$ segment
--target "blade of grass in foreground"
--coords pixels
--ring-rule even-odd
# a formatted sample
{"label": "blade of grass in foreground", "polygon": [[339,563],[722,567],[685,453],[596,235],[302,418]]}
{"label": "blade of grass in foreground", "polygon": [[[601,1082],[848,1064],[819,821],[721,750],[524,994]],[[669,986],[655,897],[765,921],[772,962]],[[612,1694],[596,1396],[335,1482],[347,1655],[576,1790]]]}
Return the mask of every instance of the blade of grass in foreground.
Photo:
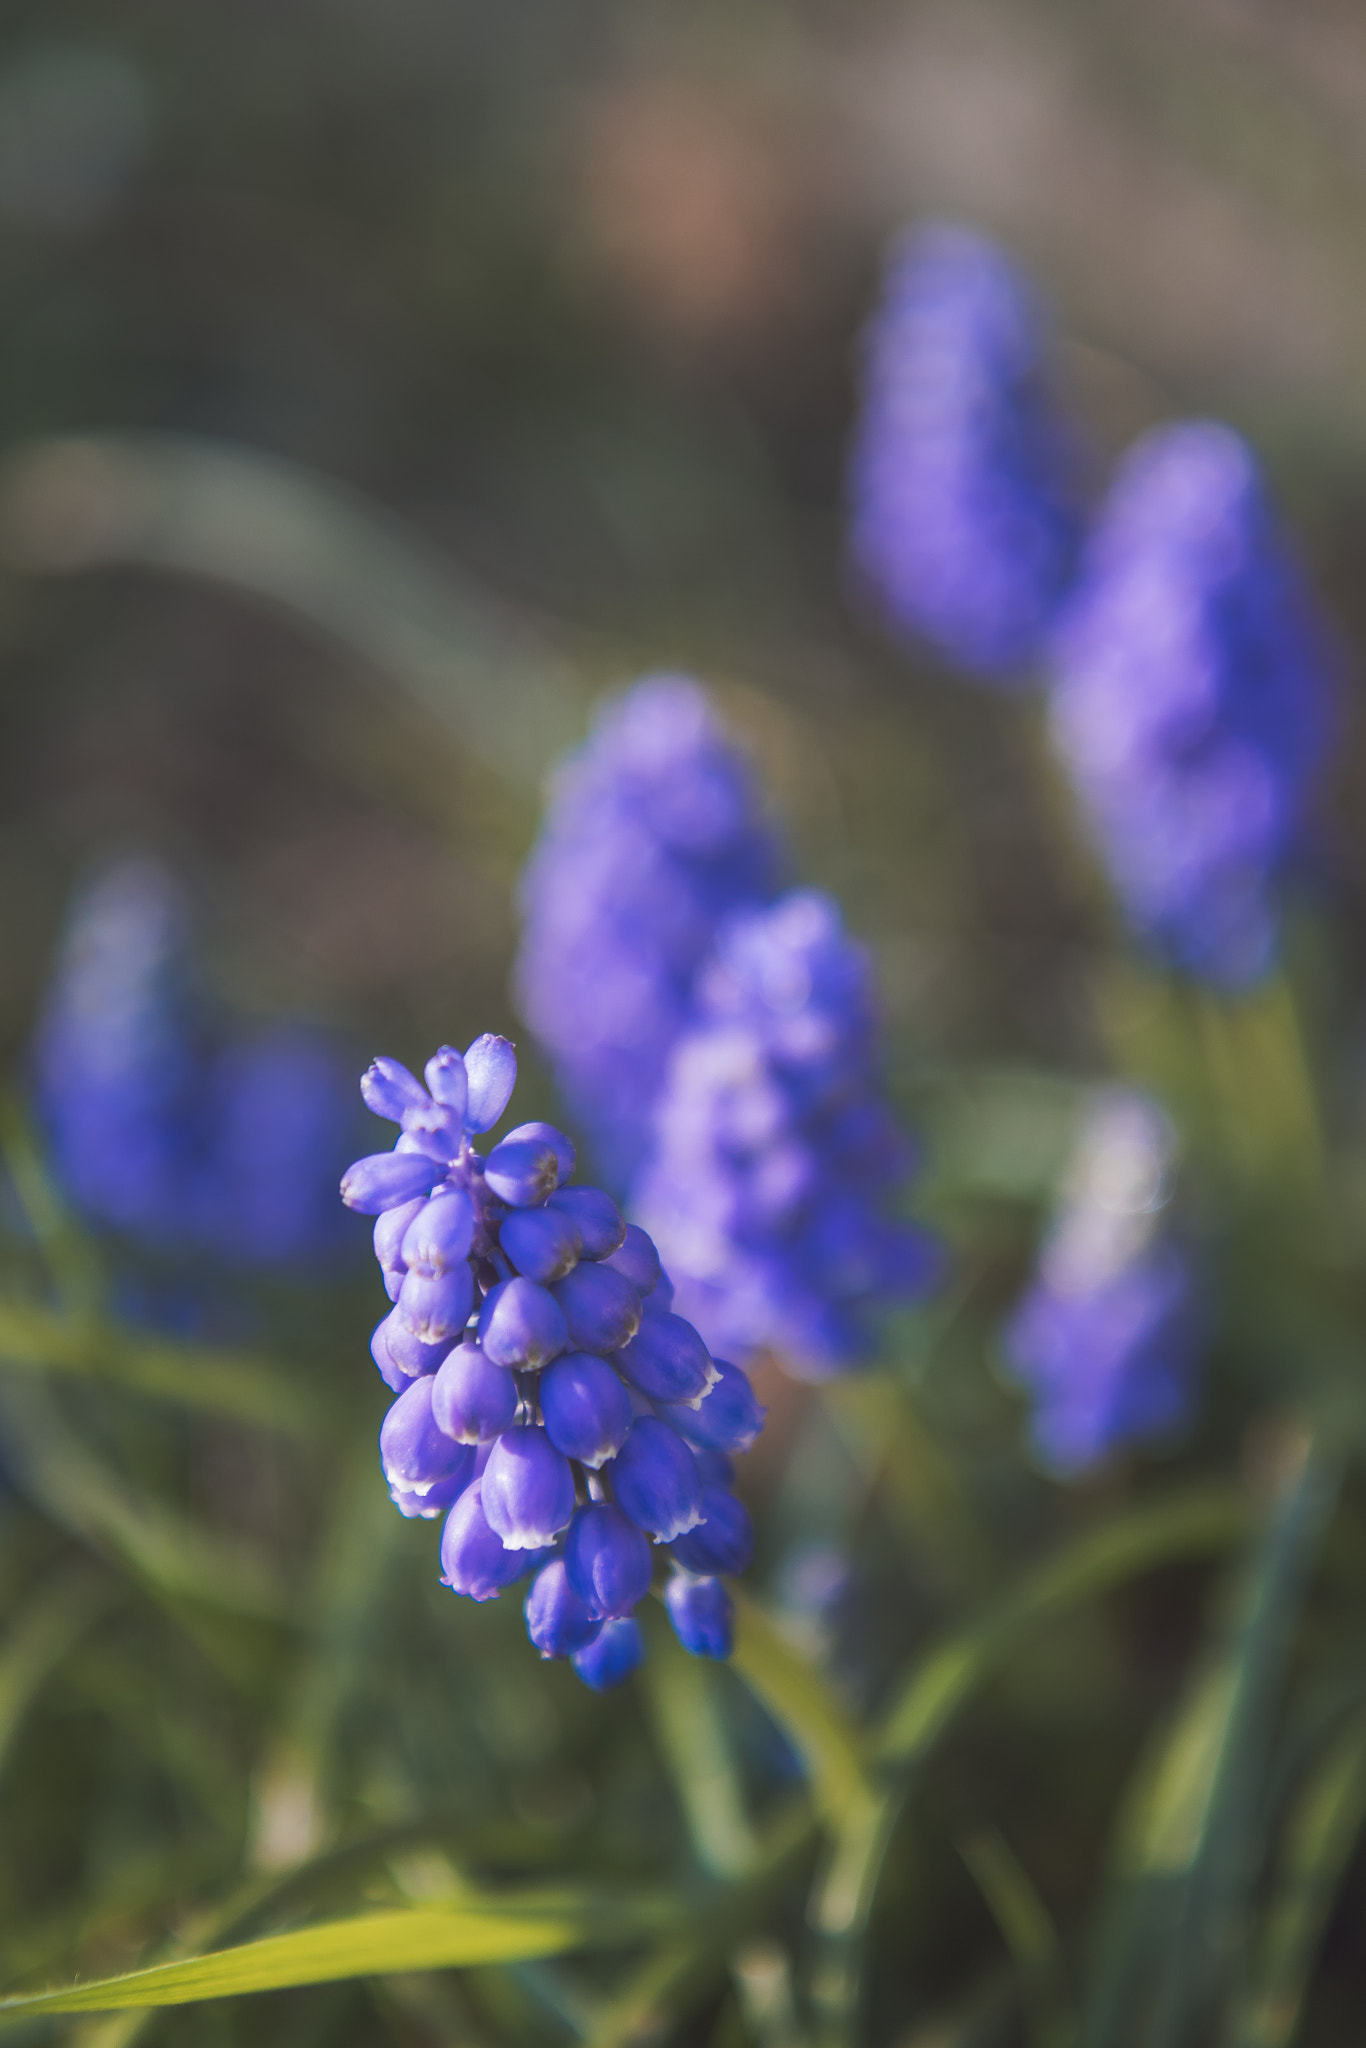
{"label": "blade of grass in foreground", "polygon": [[381,1911],[264,1938],[235,1947],[84,1983],[0,2000],[0,2025],[16,2024],[41,2015],[183,2004],[378,1974],[507,1962],[562,1954],[583,1946],[627,1945],[659,1921],[658,1902],[621,1901],[611,1904],[542,1896],[459,1901],[448,1907]]}

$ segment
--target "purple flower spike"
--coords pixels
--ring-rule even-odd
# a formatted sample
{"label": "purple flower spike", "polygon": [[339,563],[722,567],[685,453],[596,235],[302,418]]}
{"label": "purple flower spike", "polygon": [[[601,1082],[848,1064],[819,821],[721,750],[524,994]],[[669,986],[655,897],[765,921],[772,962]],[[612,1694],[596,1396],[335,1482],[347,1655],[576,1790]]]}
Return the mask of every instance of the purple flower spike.
{"label": "purple flower spike", "polygon": [[648,1306],[644,1309],[639,1330],[629,1345],[614,1352],[614,1362],[633,1386],[650,1398],[672,1403],[694,1401],[706,1395],[718,1376],[706,1348],[694,1327],[682,1317]]}
{"label": "purple flower spike", "polygon": [[551,1294],[531,1280],[519,1277],[498,1284],[485,1299],[478,1326],[479,1341],[495,1364],[513,1370],[537,1370],[568,1347],[568,1330],[563,1311]]}
{"label": "purple flower spike", "polygon": [[503,1114],[516,1082],[517,1066],[515,1049],[508,1039],[491,1034],[484,1034],[467,1047],[464,1057],[468,1083],[467,1124],[472,1131],[479,1133],[490,1130]]}
{"label": "purple flower spike", "polygon": [[627,1279],[643,1299],[654,1292],[661,1278],[661,1265],[658,1252],[651,1238],[639,1226],[632,1224],[627,1227],[624,1241],[601,1262]]}
{"label": "purple flower spike", "polygon": [[711,1362],[720,1377],[698,1404],[669,1404],[663,1409],[664,1418],[696,1449],[706,1448],[727,1452],[741,1452],[749,1448],[761,1431],[767,1410],[758,1403],[746,1373],[726,1360],[716,1359]]}
{"label": "purple flower spike", "polygon": [[943,222],[915,232],[893,247],[880,305],[866,336],[863,410],[850,461],[850,552],[859,578],[874,593],[894,629],[932,642],[949,659],[990,682],[1009,682],[1032,657],[1068,580],[1079,524],[1073,489],[1071,438],[1047,388],[1047,326],[1026,280],[990,240]]}
{"label": "purple flower spike", "polygon": [[571,1584],[594,1616],[614,1618],[627,1616],[648,1592],[653,1572],[649,1542],[617,1506],[607,1503],[593,1503],[576,1511],[565,1544],[565,1567]]}
{"label": "purple flower spike", "polygon": [[427,1104],[427,1096],[418,1080],[402,1063],[388,1056],[379,1056],[374,1061],[361,1078],[360,1089],[365,1104],[374,1114],[396,1123],[401,1122],[407,1111],[420,1109]]}
{"label": "purple flower spike", "polygon": [[618,1506],[640,1528],[653,1533],[657,1542],[669,1542],[697,1526],[701,1519],[701,1484],[692,1452],[672,1430],[652,1416],[636,1420],[624,1446],[608,1468]]}
{"label": "purple flower spike", "polygon": [[544,1122],[527,1122],[508,1132],[502,1143],[529,1142],[548,1144],[556,1154],[559,1180],[564,1183],[571,1179],[575,1170],[577,1155],[572,1141],[559,1129]]}
{"label": "purple flower spike", "polygon": [[464,1330],[473,1305],[474,1281],[468,1263],[462,1263],[450,1271],[432,1279],[411,1271],[404,1280],[396,1308],[397,1317],[422,1343],[430,1345],[453,1342]]}
{"label": "purple flower spike", "polygon": [[541,1140],[506,1140],[493,1148],[486,1161],[485,1175],[489,1188],[502,1200],[515,1207],[531,1207],[540,1203],[555,1188],[558,1177],[558,1163],[554,1147]]}
{"label": "purple flower spike", "polygon": [[400,1393],[408,1387],[413,1376],[404,1370],[393,1358],[388,1343],[388,1317],[376,1327],[371,1339],[371,1354],[378,1369],[387,1386],[395,1393]]}
{"label": "purple flower spike", "polygon": [[624,1276],[601,1265],[584,1262],[551,1289],[565,1314],[571,1344],[577,1349],[601,1353],[614,1352],[630,1342],[640,1326],[642,1310],[638,1292]]}
{"label": "purple flower spike", "polygon": [[441,1431],[433,1417],[432,1378],[413,1379],[390,1407],[379,1435],[384,1472],[389,1484],[422,1495],[437,1481],[460,1476],[462,1485],[473,1476],[474,1452],[467,1446],[455,1443]]}
{"label": "purple flower spike", "polygon": [[451,1112],[453,1120],[463,1128],[467,1113],[468,1097],[468,1078],[463,1056],[451,1046],[442,1046],[426,1064],[424,1076],[432,1098]]}
{"label": "purple flower spike", "polygon": [[462,1264],[467,1258],[472,1245],[475,1223],[473,1206],[469,1194],[461,1187],[438,1192],[418,1212],[401,1242],[401,1262],[411,1271],[428,1278],[437,1277]]}
{"label": "purple flower spike", "polygon": [[563,1560],[555,1559],[544,1567],[535,1580],[524,1604],[528,1636],[544,1659],[561,1658],[586,1648],[600,1634],[601,1622],[569,1582]]}
{"label": "purple flower spike", "polygon": [[699,1526],[676,1540],[670,1547],[673,1557],[690,1572],[703,1576],[721,1574],[732,1575],[745,1571],[753,1559],[753,1532],[750,1517],[744,1505],[724,1487],[704,1487],[702,1495],[702,1521]]}
{"label": "purple flower spike", "polygon": [[418,1195],[427,1195],[442,1173],[442,1166],[425,1152],[393,1152],[366,1156],[348,1168],[341,1181],[341,1197],[346,1205],[361,1214],[376,1215],[387,1209],[409,1202]]}
{"label": "purple flower spike", "polygon": [[483,1348],[466,1342],[453,1348],[434,1378],[432,1396],[432,1415],[439,1428],[459,1444],[487,1443],[512,1426],[518,1403],[517,1386],[510,1371],[492,1362]]}
{"label": "purple flower spike", "polygon": [[632,1426],[633,1414],[630,1398],[617,1375],[601,1357],[580,1351],[559,1358],[542,1373],[538,1390],[546,1432],[557,1449],[595,1471],[618,1452]]}
{"label": "purple flower spike", "polygon": [[603,1190],[587,1187],[559,1189],[549,1197],[547,1208],[569,1218],[579,1232],[584,1258],[595,1260],[608,1256],[624,1243],[627,1226],[616,1203]]}
{"label": "purple flower spike", "polygon": [[593,1643],[573,1656],[571,1661],[577,1676],[594,1691],[607,1691],[623,1683],[644,1661],[644,1641],[638,1624],[633,1618],[606,1621]]}
{"label": "purple flower spike", "polygon": [[552,1446],[544,1430],[533,1426],[507,1430],[495,1443],[482,1479],[484,1511],[490,1526],[509,1550],[528,1550],[546,1546],[568,1525],[574,1510],[574,1480],[568,1461]]}
{"label": "purple flower spike", "polygon": [[571,1219],[549,1208],[514,1211],[504,1219],[498,1231],[501,1247],[522,1275],[543,1285],[549,1285],[572,1271],[579,1257],[580,1236]]}
{"label": "purple flower spike", "polygon": [[448,1515],[443,1531],[440,1552],[443,1582],[456,1592],[477,1601],[492,1599],[523,1575],[529,1562],[525,1551],[506,1549],[487,1521],[482,1501],[483,1478],[468,1486]]}
{"label": "purple flower spike", "polygon": [[435,1373],[450,1347],[448,1342],[430,1344],[422,1341],[404,1321],[396,1307],[379,1327],[375,1335],[376,1343],[382,1342],[392,1363],[410,1377]]}
{"label": "purple flower spike", "polygon": [[718,1659],[729,1658],[733,1647],[733,1605],[724,1586],[714,1577],[696,1578],[688,1574],[681,1574],[670,1581],[665,1591],[665,1603],[676,1634],[684,1649],[693,1655]]}

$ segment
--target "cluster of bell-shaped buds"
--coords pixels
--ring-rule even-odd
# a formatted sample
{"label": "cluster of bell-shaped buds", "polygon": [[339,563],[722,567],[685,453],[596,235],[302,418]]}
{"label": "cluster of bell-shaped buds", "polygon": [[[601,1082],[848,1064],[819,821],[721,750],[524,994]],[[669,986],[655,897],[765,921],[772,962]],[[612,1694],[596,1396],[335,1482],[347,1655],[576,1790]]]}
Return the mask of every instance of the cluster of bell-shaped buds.
{"label": "cluster of bell-shaped buds", "polygon": [[1120,467],[1056,638],[1052,692],[1052,727],[1127,915],[1134,928],[1170,963],[1215,985],[1244,985],[1268,971],[1276,952],[1276,888],[1300,841],[1308,789],[1329,737],[1332,704],[1323,635],[1273,519],[1255,457],[1240,436],[1220,424],[1196,422],[1158,429],[1138,443]]}
{"label": "cluster of bell-shaped buds", "polygon": [[484,1035],[462,1054],[445,1046],[425,1066],[425,1086],[395,1059],[376,1059],[360,1084],[368,1107],[402,1126],[394,1150],[357,1161],[341,1182],[344,1202],[375,1217],[375,1251],[394,1307],[372,1337],[373,1357],[395,1398],[381,1430],[382,1463],[395,1502],[405,1516],[445,1517],[441,1548],[443,1583],[479,1601],[534,1573],[525,1608],[529,1636],[544,1657],[570,1657],[579,1676],[600,1690],[624,1680],[644,1654],[634,1610],[653,1583],[652,1540],[671,1561],[663,1596],[678,1638],[695,1655],[729,1654],[733,1608],[722,1579],[747,1567],[753,1540],[747,1513],[731,1490],[731,1455],[752,1443],[764,1419],[743,1371],[710,1355],[694,1327],[677,1315],[654,1245],[599,1188],[571,1186],[575,1148],[561,1132],[538,1122],[517,1127],[482,1157],[471,1142],[501,1119],[516,1081],[516,1052],[505,1038]]}
{"label": "cluster of bell-shaped buds", "polygon": [[1139,1091],[1116,1086],[1097,1090],[1083,1118],[1066,1177],[1063,1202],[1041,1254],[1037,1275],[1004,1332],[1004,1353],[1011,1374],[1033,1397],[1032,1439],[1042,1462],[1059,1477],[1081,1473],[1128,1444],[1170,1434],[1187,1420],[1194,1404],[1201,1321],[1189,1257],[1164,1226],[1176,1154],[1175,1132],[1161,1108]]}
{"label": "cluster of bell-shaped buds", "polygon": [[933,645],[949,660],[987,680],[1017,679],[1035,657],[1071,571],[1080,528],[1069,433],[1047,390],[1047,327],[1027,281],[993,243],[963,228],[940,223],[910,234],[892,248],[880,304],[866,334],[862,408],[851,451],[849,547],[854,570],[892,625]]}
{"label": "cluster of bell-shaped buds", "polygon": [[330,1254],[346,1242],[345,1224],[335,1208],[335,1176],[352,1145],[355,1119],[338,1052],[316,1032],[299,1026],[271,1027],[246,1036],[208,1029],[189,988],[189,916],[183,889],[160,862],[133,856],[104,869],[75,896],[34,1040],[36,1104],[58,1181],[80,1214],[152,1250],[193,1251],[242,1265],[291,1266]]}
{"label": "cluster of bell-shaped buds", "polygon": [[632,1208],[655,1238],[677,1286],[679,1305],[718,1349],[770,1348],[801,1378],[821,1379],[861,1363],[870,1351],[869,1308],[925,1293],[939,1265],[935,1244],[922,1230],[887,1215],[889,1197],[908,1175],[910,1149],[880,1093],[876,1020],[868,955],[845,933],[837,904],[822,894],[797,890],[767,909],[737,914],[722,930],[695,992],[695,1021],[675,1048],[655,1120],[655,1148],[634,1190]]}
{"label": "cluster of bell-shaped buds", "polygon": [[687,677],[649,676],[604,711],[585,746],[558,769],[551,785],[546,821],[522,881],[523,935],[515,976],[519,1009],[555,1072],[563,1098],[614,1186],[624,1189],[638,1163],[665,1064],[688,1014],[693,980],[721,919],[740,904],[766,900],[774,888],[778,860],[747,765],[714,716],[701,689]]}

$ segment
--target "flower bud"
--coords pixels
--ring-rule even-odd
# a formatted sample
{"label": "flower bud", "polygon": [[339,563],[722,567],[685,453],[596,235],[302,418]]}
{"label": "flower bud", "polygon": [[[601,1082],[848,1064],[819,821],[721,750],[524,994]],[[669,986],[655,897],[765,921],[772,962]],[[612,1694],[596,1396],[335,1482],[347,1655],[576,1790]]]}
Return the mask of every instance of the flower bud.
{"label": "flower bud", "polygon": [[560,1452],[596,1471],[621,1448],[633,1423],[630,1396],[613,1370],[602,1358],[583,1351],[562,1355],[544,1370],[537,1388],[547,1436]]}
{"label": "flower bud", "polygon": [[548,1285],[569,1273],[577,1263],[580,1249],[579,1233],[570,1219],[548,1208],[515,1210],[505,1217],[499,1227],[499,1244],[521,1274],[543,1285]]}
{"label": "flower bud", "polygon": [[467,1473],[461,1471],[435,1482],[426,1492],[415,1491],[389,1481],[390,1497],[404,1519],[435,1519],[444,1514],[460,1499],[469,1482]]}
{"label": "flower bud", "polygon": [[617,1617],[628,1615],[649,1591],[652,1574],[650,1547],[646,1538],[616,1505],[600,1501],[576,1509],[565,1543],[565,1568],[572,1586],[596,1617]]}
{"label": "flower bud", "polygon": [[483,1478],[474,1481],[460,1497],[445,1520],[440,1549],[442,1581],[456,1592],[481,1602],[492,1598],[523,1575],[530,1561],[525,1551],[506,1549],[487,1521],[482,1503]]}
{"label": "flower bud", "polygon": [[409,1226],[425,1205],[424,1198],[420,1197],[384,1211],[377,1217],[373,1236],[375,1255],[382,1270],[387,1275],[396,1271],[401,1275],[408,1267],[402,1253],[402,1242]]}
{"label": "flower bud", "polygon": [[473,1241],[474,1213],[470,1195],[463,1188],[447,1188],[437,1192],[421,1207],[402,1240],[401,1257],[408,1269],[428,1278],[442,1275],[467,1259]]}
{"label": "flower bud", "polygon": [[473,1304],[474,1280],[468,1265],[463,1262],[449,1271],[431,1278],[410,1271],[402,1284],[396,1309],[397,1319],[425,1344],[433,1345],[454,1342],[464,1330]]}
{"label": "flower bud", "polygon": [[624,1682],[644,1661],[644,1641],[638,1623],[633,1619],[616,1619],[604,1622],[597,1637],[590,1645],[574,1654],[571,1661],[577,1676],[595,1691],[606,1691]]}
{"label": "flower bud", "polygon": [[572,1141],[559,1129],[546,1123],[533,1121],[520,1125],[506,1135],[504,1143],[528,1141],[548,1145],[556,1154],[558,1177],[561,1182],[571,1179],[575,1169],[577,1154]]}
{"label": "flower bud", "polygon": [[601,1618],[595,1615],[569,1582],[563,1560],[555,1558],[541,1570],[528,1593],[524,1608],[528,1635],[543,1658],[559,1658],[583,1649],[596,1639],[601,1627]]}
{"label": "flower bud", "polygon": [[511,1370],[537,1370],[568,1347],[568,1330],[562,1309],[546,1289],[521,1276],[496,1285],[485,1299],[478,1324],[479,1342],[495,1364]]}
{"label": "flower bud", "polygon": [[711,1361],[719,1378],[696,1406],[685,1403],[667,1404],[660,1410],[664,1417],[693,1447],[735,1452],[745,1451],[761,1432],[767,1410],[758,1403],[745,1372],[727,1361],[718,1359]]}
{"label": "flower bud", "polygon": [[583,1257],[590,1259],[605,1258],[624,1242],[627,1226],[615,1202],[602,1190],[590,1187],[558,1188],[548,1199],[547,1206],[570,1219],[580,1232]]}
{"label": "flower bud", "polygon": [[425,1343],[412,1330],[395,1308],[376,1331],[372,1352],[379,1364],[379,1354],[373,1347],[381,1342],[393,1365],[410,1377],[435,1373],[450,1348],[449,1342]]}
{"label": "flower bud", "polygon": [[691,1655],[722,1659],[729,1657],[733,1646],[733,1606],[725,1587],[714,1577],[695,1578],[689,1574],[681,1574],[671,1580],[665,1590],[665,1603],[678,1640]]}
{"label": "flower bud", "polygon": [[480,1133],[491,1129],[504,1112],[516,1081],[517,1067],[515,1050],[507,1039],[491,1034],[483,1034],[466,1049],[464,1060],[468,1080],[467,1125],[473,1132]]}
{"label": "flower bud", "polygon": [[569,1522],[574,1510],[574,1480],[568,1461],[552,1446],[544,1430],[537,1426],[507,1429],[495,1443],[482,1477],[483,1510],[490,1526],[509,1550],[526,1550],[546,1546]]}
{"label": "flower bud", "polygon": [[387,1317],[376,1326],[371,1339],[371,1355],[387,1386],[397,1394],[405,1390],[411,1381],[412,1375],[405,1371],[391,1355],[387,1336],[389,1319]]}
{"label": "flower bud", "polygon": [[753,1556],[753,1532],[750,1517],[742,1502],[725,1488],[704,1486],[701,1499],[703,1520],[699,1526],[680,1537],[670,1546],[673,1557],[690,1572],[699,1575],[736,1574],[748,1568]]}
{"label": "flower bud", "polygon": [[514,1207],[531,1207],[540,1203],[555,1188],[558,1176],[558,1166],[554,1148],[541,1140],[506,1140],[493,1148],[486,1159],[485,1176],[489,1188],[502,1200]]}
{"label": "flower bud", "polygon": [[697,1526],[701,1519],[701,1485],[692,1452],[672,1430],[652,1416],[636,1420],[622,1449],[608,1467],[617,1503],[636,1526],[654,1533],[656,1542],[668,1542]]}
{"label": "flower bud", "polygon": [[580,1264],[551,1290],[564,1312],[572,1347],[605,1354],[628,1344],[640,1326],[641,1306],[639,1294],[622,1275],[598,1264],[584,1262]]}
{"label": "flower bud", "polygon": [[653,1293],[661,1278],[661,1266],[658,1253],[652,1239],[637,1225],[629,1224],[621,1244],[602,1261],[603,1265],[623,1275],[642,1298]]}
{"label": "flower bud", "polygon": [[437,1481],[462,1474],[462,1483],[473,1475],[474,1455],[472,1448],[454,1442],[439,1428],[433,1416],[432,1377],[413,1379],[390,1407],[379,1434],[384,1473],[389,1483],[422,1495]]}
{"label": "flower bud", "polygon": [[701,1338],[690,1323],[670,1312],[657,1309],[651,1304],[644,1309],[639,1330],[629,1344],[613,1353],[613,1361],[634,1387],[653,1399],[672,1403],[694,1401],[705,1395],[719,1377]]}
{"label": "flower bud", "polygon": [[378,1056],[362,1076],[360,1090],[366,1106],[376,1115],[394,1122],[401,1122],[405,1111],[419,1108],[427,1101],[426,1093],[416,1078],[402,1063],[388,1056]]}
{"label": "flower bud", "polygon": [[443,1177],[440,1165],[426,1153],[394,1151],[367,1156],[353,1163],[341,1179],[341,1198],[346,1205],[359,1213],[374,1215],[428,1193],[437,1180]]}
{"label": "flower bud", "polygon": [[518,1403],[517,1386],[510,1371],[494,1363],[480,1346],[466,1342],[454,1347],[433,1379],[432,1412],[436,1425],[454,1441],[464,1444],[487,1443],[512,1426]]}
{"label": "flower bud", "polygon": [[450,1046],[442,1046],[425,1065],[424,1077],[433,1099],[450,1111],[455,1122],[463,1128],[468,1105],[468,1079],[464,1060],[461,1054]]}

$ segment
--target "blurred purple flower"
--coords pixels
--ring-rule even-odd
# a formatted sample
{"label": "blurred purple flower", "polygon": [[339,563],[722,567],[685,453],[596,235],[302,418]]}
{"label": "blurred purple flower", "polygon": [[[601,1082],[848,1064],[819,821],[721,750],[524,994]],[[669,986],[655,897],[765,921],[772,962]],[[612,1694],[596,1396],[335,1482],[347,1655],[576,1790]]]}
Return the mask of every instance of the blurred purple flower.
{"label": "blurred purple flower", "polygon": [[1219,424],[1195,422],[1158,429],[1135,445],[1117,475],[1056,638],[1052,703],[1053,732],[1134,930],[1170,963],[1216,985],[1243,986],[1268,971],[1276,954],[1276,890],[1301,836],[1307,795],[1331,731],[1331,688],[1323,634],[1273,520],[1256,460],[1239,435]]}
{"label": "blurred purple flower", "polygon": [[551,786],[546,821],[523,878],[521,893],[525,924],[515,977],[519,1008],[554,1070],[566,1103],[588,1132],[602,1170],[618,1188],[625,1187],[638,1162],[668,1055],[688,1016],[693,978],[722,918],[739,905],[766,900],[774,888],[779,860],[746,764],[718,724],[699,686],[683,676],[651,676],[604,709],[586,745],[560,768]]}
{"label": "blurred purple flower", "polygon": [[1189,1257],[1161,1229],[1176,1146],[1170,1123],[1154,1103],[1136,1091],[1114,1088],[1100,1091],[1083,1121],[1070,1167],[1066,1200],[1045,1244],[1037,1275],[1004,1332],[1004,1353],[1010,1372],[1033,1398],[1032,1438],[1042,1462],[1060,1478],[1079,1474],[1130,1444],[1170,1434],[1189,1421],[1195,1400],[1201,1320]]}
{"label": "blurred purple flower", "polygon": [[916,230],[894,244],[887,264],[882,299],[864,338],[863,401],[849,464],[850,560],[893,628],[930,642],[950,661],[990,681],[1011,681],[1033,661],[1069,577],[1080,531],[1071,440],[1046,387],[1047,328],[1028,284],[995,244],[968,229],[941,223]]}
{"label": "blurred purple flower", "polygon": [[860,1363],[871,1347],[865,1311],[882,1303],[915,1298],[927,1291],[939,1265],[936,1247],[922,1231],[887,1216],[888,1202],[910,1172],[911,1152],[880,1092],[871,975],[865,951],[846,936],[837,905],[822,894],[798,891],[765,910],[740,913],[725,926],[697,984],[695,1021],[676,1046],[655,1117],[655,1146],[634,1191],[632,1206],[652,1235],[677,1288],[677,1304],[717,1352],[770,1347],[802,1378],[823,1378]]}

